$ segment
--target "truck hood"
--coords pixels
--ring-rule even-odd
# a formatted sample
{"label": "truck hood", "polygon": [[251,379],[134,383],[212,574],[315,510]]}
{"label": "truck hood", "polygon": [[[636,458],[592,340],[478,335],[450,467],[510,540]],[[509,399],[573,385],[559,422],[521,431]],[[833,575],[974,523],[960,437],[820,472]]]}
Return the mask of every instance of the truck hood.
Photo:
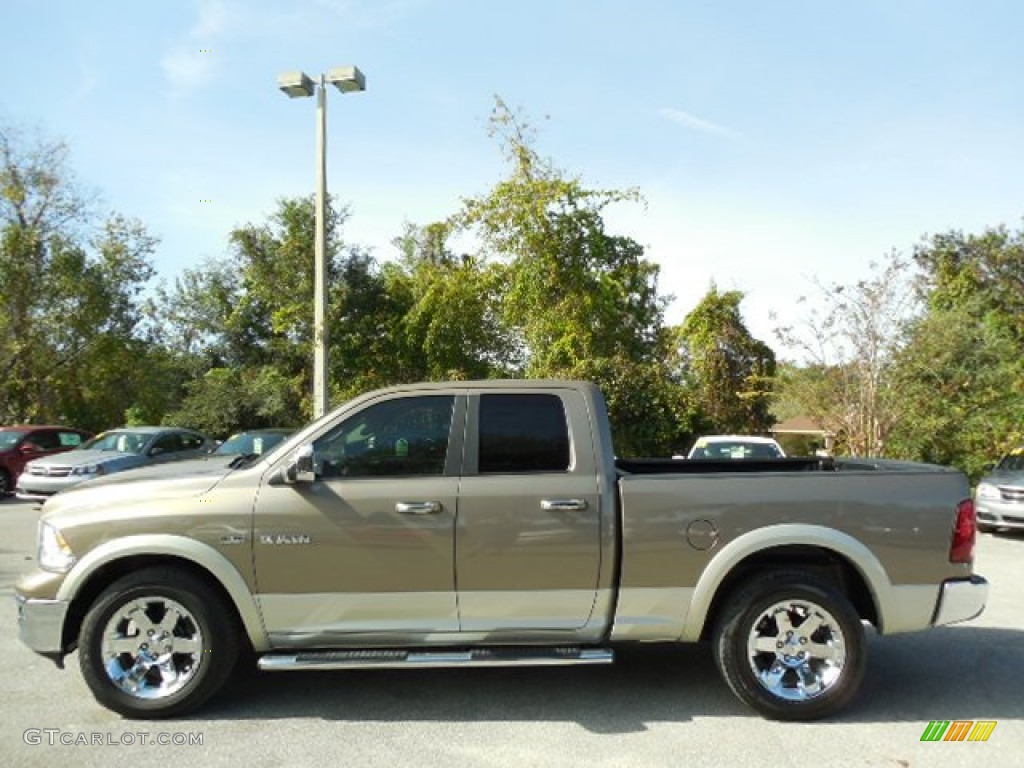
{"label": "truck hood", "polygon": [[57,494],[45,502],[43,511],[46,516],[66,511],[77,512],[92,509],[106,509],[117,505],[202,495],[233,471],[229,466],[232,457],[211,457],[163,463],[143,468],[131,469],[108,476],[86,481]]}
{"label": "truck hood", "polygon": [[95,464],[115,462],[122,462],[127,459],[138,461],[142,461],[144,457],[134,454],[115,451],[108,451],[88,449],[75,449],[70,451],[36,459],[30,463],[34,466],[47,466],[74,467]]}
{"label": "truck hood", "polygon": [[1016,487],[1024,487],[1024,471],[1016,470],[1004,470],[1002,471],[994,471],[987,476],[982,478],[981,482],[994,485],[1004,485]]}

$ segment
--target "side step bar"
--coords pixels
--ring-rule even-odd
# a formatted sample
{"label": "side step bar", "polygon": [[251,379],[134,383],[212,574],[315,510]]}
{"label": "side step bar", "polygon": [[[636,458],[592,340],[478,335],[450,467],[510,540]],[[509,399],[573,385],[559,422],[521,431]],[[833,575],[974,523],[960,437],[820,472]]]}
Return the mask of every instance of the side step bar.
{"label": "side step bar", "polygon": [[258,662],[259,670],[270,671],[412,668],[479,667],[543,666],[589,664],[608,664],[614,661],[613,650],[600,648],[560,647],[504,647],[485,648],[444,650],[386,650],[312,651],[287,654],[270,654],[262,656]]}

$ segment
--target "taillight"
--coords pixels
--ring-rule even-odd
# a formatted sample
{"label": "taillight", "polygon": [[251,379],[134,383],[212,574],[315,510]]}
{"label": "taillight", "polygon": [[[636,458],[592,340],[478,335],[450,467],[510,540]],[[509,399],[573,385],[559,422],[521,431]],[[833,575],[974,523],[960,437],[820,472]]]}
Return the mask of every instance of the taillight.
{"label": "taillight", "polygon": [[949,556],[950,563],[972,563],[977,529],[975,510],[973,500],[967,499],[958,504],[956,522],[954,527]]}

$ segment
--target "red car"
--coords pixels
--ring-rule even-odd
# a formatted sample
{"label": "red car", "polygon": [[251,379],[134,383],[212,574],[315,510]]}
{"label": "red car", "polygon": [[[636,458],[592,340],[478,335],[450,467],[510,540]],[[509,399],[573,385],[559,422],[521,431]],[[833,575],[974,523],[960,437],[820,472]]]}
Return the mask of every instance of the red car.
{"label": "red car", "polygon": [[0,498],[12,492],[18,478],[27,462],[37,458],[73,449],[89,438],[91,433],[69,427],[53,426],[27,425],[0,427]]}

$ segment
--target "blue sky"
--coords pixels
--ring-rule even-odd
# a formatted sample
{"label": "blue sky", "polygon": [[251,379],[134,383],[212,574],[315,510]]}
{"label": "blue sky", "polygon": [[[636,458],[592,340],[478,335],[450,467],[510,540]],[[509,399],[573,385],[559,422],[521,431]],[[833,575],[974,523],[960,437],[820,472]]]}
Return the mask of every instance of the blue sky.
{"label": "blue sky", "polygon": [[0,120],[68,140],[79,181],[100,191],[107,207],[141,219],[161,241],[155,262],[165,280],[209,256],[222,256],[231,227],[263,220],[279,197],[311,193],[314,182],[315,101],[288,99],[276,89],[276,74],[294,68],[316,74],[333,66],[355,63],[367,75],[366,93],[328,96],[328,182],[332,193],[352,208],[345,240],[370,246],[381,260],[395,255],[390,243],[406,221],[424,224],[454,212],[461,197],[485,192],[504,173],[500,152],[485,130],[495,93],[522,110],[538,127],[538,150],[595,187],[637,187],[648,206],[622,206],[608,216],[610,230],[635,238],[662,267],[661,291],[676,296],[668,320],[679,323],[714,281],[722,288],[745,291],[744,314],[753,333],[778,348],[770,329],[803,315],[795,300],[814,291],[809,278],[845,283],[867,275],[869,262],[894,249],[907,252],[927,233],[1021,224],[1024,207],[1024,6],[1014,0],[939,0],[785,1],[523,0],[514,3],[479,0],[213,0],[146,2],[46,0],[0,0],[5,42],[0,49]]}

